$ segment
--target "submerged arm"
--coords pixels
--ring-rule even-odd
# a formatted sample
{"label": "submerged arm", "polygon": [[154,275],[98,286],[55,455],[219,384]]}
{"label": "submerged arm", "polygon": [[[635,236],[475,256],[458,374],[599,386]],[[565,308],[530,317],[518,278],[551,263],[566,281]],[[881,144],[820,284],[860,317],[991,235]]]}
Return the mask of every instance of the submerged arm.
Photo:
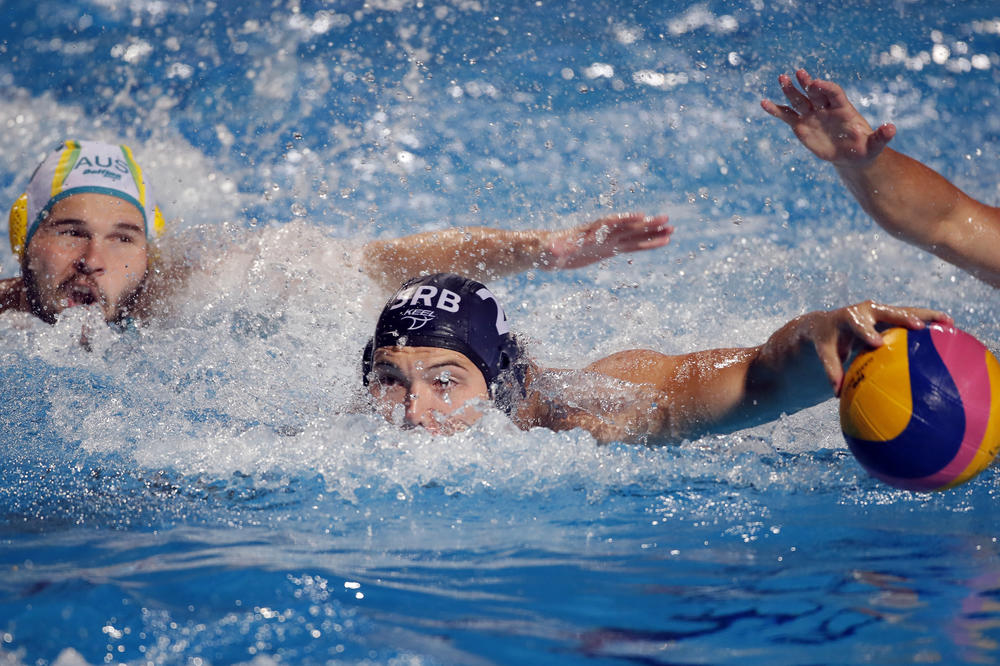
{"label": "submerged arm", "polygon": [[507,275],[531,269],[551,270],[582,267],[618,254],[662,247],[668,243],[673,230],[665,216],[646,218],[643,214],[634,213],[604,218],[568,229],[551,231],[545,230],[511,231],[479,227],[459,228],[417,234],[397,239],[374,241],[364,247],[363,268],[373,279],[388,288],[394,288],[407,279],[417,275],[438,272],[453,272],[481,281],[489,281]]}

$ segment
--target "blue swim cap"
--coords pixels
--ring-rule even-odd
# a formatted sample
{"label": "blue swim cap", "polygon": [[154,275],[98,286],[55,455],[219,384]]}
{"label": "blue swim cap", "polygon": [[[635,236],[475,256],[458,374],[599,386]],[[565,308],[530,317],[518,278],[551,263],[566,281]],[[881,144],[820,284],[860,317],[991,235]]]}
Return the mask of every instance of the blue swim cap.
{"label": "blue swim cap", "polygon": [[[493,293],[483,284],[455,274],[440,273],[407,281],[386,304],[378,318],[375,334],[366,347],[362,360],[363,381],[367,386],[374,363],[374,353],[377,348],[399,346],[443,348],[461,353],[476,365],[482,373],[493,398],[499,398],[494,386],[505,371],[513,370],[523,391],[523,369],[519,373],[515,367],[523,355],[514,336],[510,333],[505,313]],[[499,405],[506,410],[508,405]]]}

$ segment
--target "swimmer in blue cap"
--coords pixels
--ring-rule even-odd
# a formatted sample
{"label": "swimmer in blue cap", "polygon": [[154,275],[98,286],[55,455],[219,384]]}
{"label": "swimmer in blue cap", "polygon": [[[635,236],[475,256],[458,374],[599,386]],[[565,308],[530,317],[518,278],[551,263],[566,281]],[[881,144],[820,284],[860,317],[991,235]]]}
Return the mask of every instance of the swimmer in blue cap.
{"label": "swimmer in blue cap", "polygon": [[526,361],[516,340],[509,330],[503,310],[496,298],[485,285],[459,275],[443,273],[407,281],[385,307],[378,320],[375,334],[363,352],[363,380],[371,389],[384,416],[391,420],[398,405],[406,406],[402,423],[413,426],[418,425],[435,432],[451,432],[475,422],[482,414],[475,402],[491,402],[510,413],[524,394]]}
{"label": "swimmer in blue cap", "polygon": [[[156,205],[149,182],[127,146],[91,141],[65,141],[37,167],[24,193],[11,207],[9,228],[11,247],[21,264],[21,276],[0,281],[0,310],[27,311],[52,324],[66,307],[99,306],[107,322],[124,322],[159,310],[162,304],[187,277],[188,265],[161,267],[156,285],[149,284],[152,241],[164,230],[163,218]],[[647,218],[639,213],[608,217],[567,229],[512,231],[479,227],[455,228],[366,243],[360,256],[361,271],[389,291],[411,274],[449,270],[489,279],[529,269],[551,270],[582,267],[618,254],[666,246],[673,230],[665,216]]]}
{"label": "swimmer in blue cap", "polygon": [[481,283],[452,274],[437,274],[407,281],[385,305],[362,359],[363,378],[379,413],[403,427],[422,427],[435,434],[450,434],[474,424],[491,405],[503,409],[521,429],[541,426],[558,431],[582,427],[601,442],[659,443],[711,432],[724,432],[759,424],[821,402],[839,392],[847,353],[856,342],[878,347],[883,341],[876,327],[899,326],[918,329],[933,321],[952,323],[948,315],[929,309],[888,306],[870,301],[834,310],[813,312],[797,317],[774,333],[765,344],[748,348],[717,349],[670,356],[647,350],[627,350],[596,361],[581,370],[546,370],[530,361],[509,329],[504,311],[491,291]]}

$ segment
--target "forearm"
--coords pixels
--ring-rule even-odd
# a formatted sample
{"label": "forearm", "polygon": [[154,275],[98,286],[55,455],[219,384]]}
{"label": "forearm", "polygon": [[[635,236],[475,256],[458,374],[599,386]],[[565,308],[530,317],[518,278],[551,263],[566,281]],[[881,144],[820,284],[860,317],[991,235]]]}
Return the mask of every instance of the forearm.
{"label": "forearm", "polygon": [[606,397],[598,407],[606,422],[617,426],[625,436],[615,441],[640,441],[646,443],[667,443],[712,432],[728,432],[760,423],[780,414],[779,399],[767,393],[778,383],[769,375],[759,377],[753,372],[761,350],[755,347],[708,350],[679,356],[670,356],[647,350],[631,350],[611,355],[588,366],[585,372],[619,381],[605,384],[606,392],[615,391],[613,400]]}
{"label": "forearm", "polygon": [[785,327],[761,347],[708,350],[680,356],[669,356],[646,350],[628,350],[600,360],[581,371],[549,371],[532,385],[532,392],[517,421],[524,427],[542,426],[556,431],[578,428],[586,429],[601,443],[617,441],[629,443],[663,444],[713,433],[726,433],[774,420],[783,413],[791,413],[826,400],[831,394],[821,363],[794,330]]}
{"label": "forearm", "polygon": [[784,355],[768,357],[766,344],[758,347],[726,350],[715,350],[694,354],[682,369],[681,375],[691,388],[680,386],[672,392],[670,430],[663,433],[666,439],[676,439],[677,434],[692,438],[712,433],[719,434],[728,433],[773,421],[783,414],[793,413],[827,400],[832,394],[820,363],[810,345],[797,345]]}
{"label": "forearm", "polygon": [[[754,356],[748,365],[743,379],[744,393],[738,410],[734,410],[737,419],[753,425],[776,419],[782,414],[790,414],[815,405],[834,397],[835,392],[811,335],[811,318],[826,316],[824,311],[796,317],[772,334],[766,343],[756,348]],[[839,360],[834,360],[835,365],[840,365]]]}
{"label": "forearm", "polygon": [[968,270],[987,282],[1000,286],[1000,209],[988,206],[970,197],[931,168],[887,147],[875,160],[864,166],[837,166],[839,175],[867,213],[881,226],[896,237],[916,245],[948,261]]}
{"label": "forearm", "polygon": [[589,366],[588,370],[628,382],[635,387],[632,399],[623,401],[619,415],[636,432],[645,431],[649,441],[666,442],[710,433],[724,433],[760,424],[829,399],[831,392],[823,367],[807,334],[812,314],[793,320],[774,333],[765,344],[757,347],[707,350],[679,356],[669,356],[646,350],[634,350],[612,355]]}
{"label": "forearm", "polygon": [[851,192],[866,211],[882,226],[895,235],[922,245],[933,240],[935,225],[950,216],[966,195],[936,172],[917,161],[889,148],[885,148],[875,159],[863,166],[837,165],[837,171]]}
{"label": "forearm", "polygon": [[457,273],[479,281],[488,281],[536,267],[546,260],[546,244],[550,231],[512,231],[478,227],[466,227],[417,234],[397,239],[374,241],[364,246],[363,267],[368,275],[387,288],[395,288],[407,279],[422,274],[441,272]]}

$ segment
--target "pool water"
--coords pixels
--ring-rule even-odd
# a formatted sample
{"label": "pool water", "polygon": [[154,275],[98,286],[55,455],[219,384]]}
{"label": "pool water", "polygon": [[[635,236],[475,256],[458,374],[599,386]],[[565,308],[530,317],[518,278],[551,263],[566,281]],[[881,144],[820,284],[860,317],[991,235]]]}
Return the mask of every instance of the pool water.
{"label": "pool water", "polygon": [[[832,6],[759,0],[689,3],[418,1],[221,3],[97,0],[73,3],[9,0],[0,4],[0,191],[12,202],[43,155],[66,135],[129,142],[152,178],[170,226],[163,253],[197,262],[204,269],[149,327],[120,335],[84,308],[69,312],[54,326],[8,312],[0,323],[0,664],[190,663],[609,664],[991,663],[1000,661],[1000,559],[997,466],[949,493],[918,494],[892,489],[868,477],[843,446],[834,400],[763,426],[665,447],[599,446],[584,432],[519,431],[497,412],[449,439],[401,431],[355,409],[360,351],[385,296],[356,269],[363,241],[459,225],[555,228],[629,209],[668,214],[678,229],[669,247],[565,273],[530,272],[491,284],[540,363],[575,368],[616,350],[641,347],[672,353],[761,342],[783,322],[806,311],[869,299],[942,308],[996,353],[1000,348],[997,290],[873,227],[827,165],[815,161],[758,102],[780,95],[776,76],[800,66],[841,83],[872,123],[896,122],[895,147],[930,164],[986,203],[999,204],[1000,11],[995,2],[845,1]],[[17,275],[17,261],[2,248],[0,273]],[[90,352],[79,347],[81,326],[90,331]]]}

